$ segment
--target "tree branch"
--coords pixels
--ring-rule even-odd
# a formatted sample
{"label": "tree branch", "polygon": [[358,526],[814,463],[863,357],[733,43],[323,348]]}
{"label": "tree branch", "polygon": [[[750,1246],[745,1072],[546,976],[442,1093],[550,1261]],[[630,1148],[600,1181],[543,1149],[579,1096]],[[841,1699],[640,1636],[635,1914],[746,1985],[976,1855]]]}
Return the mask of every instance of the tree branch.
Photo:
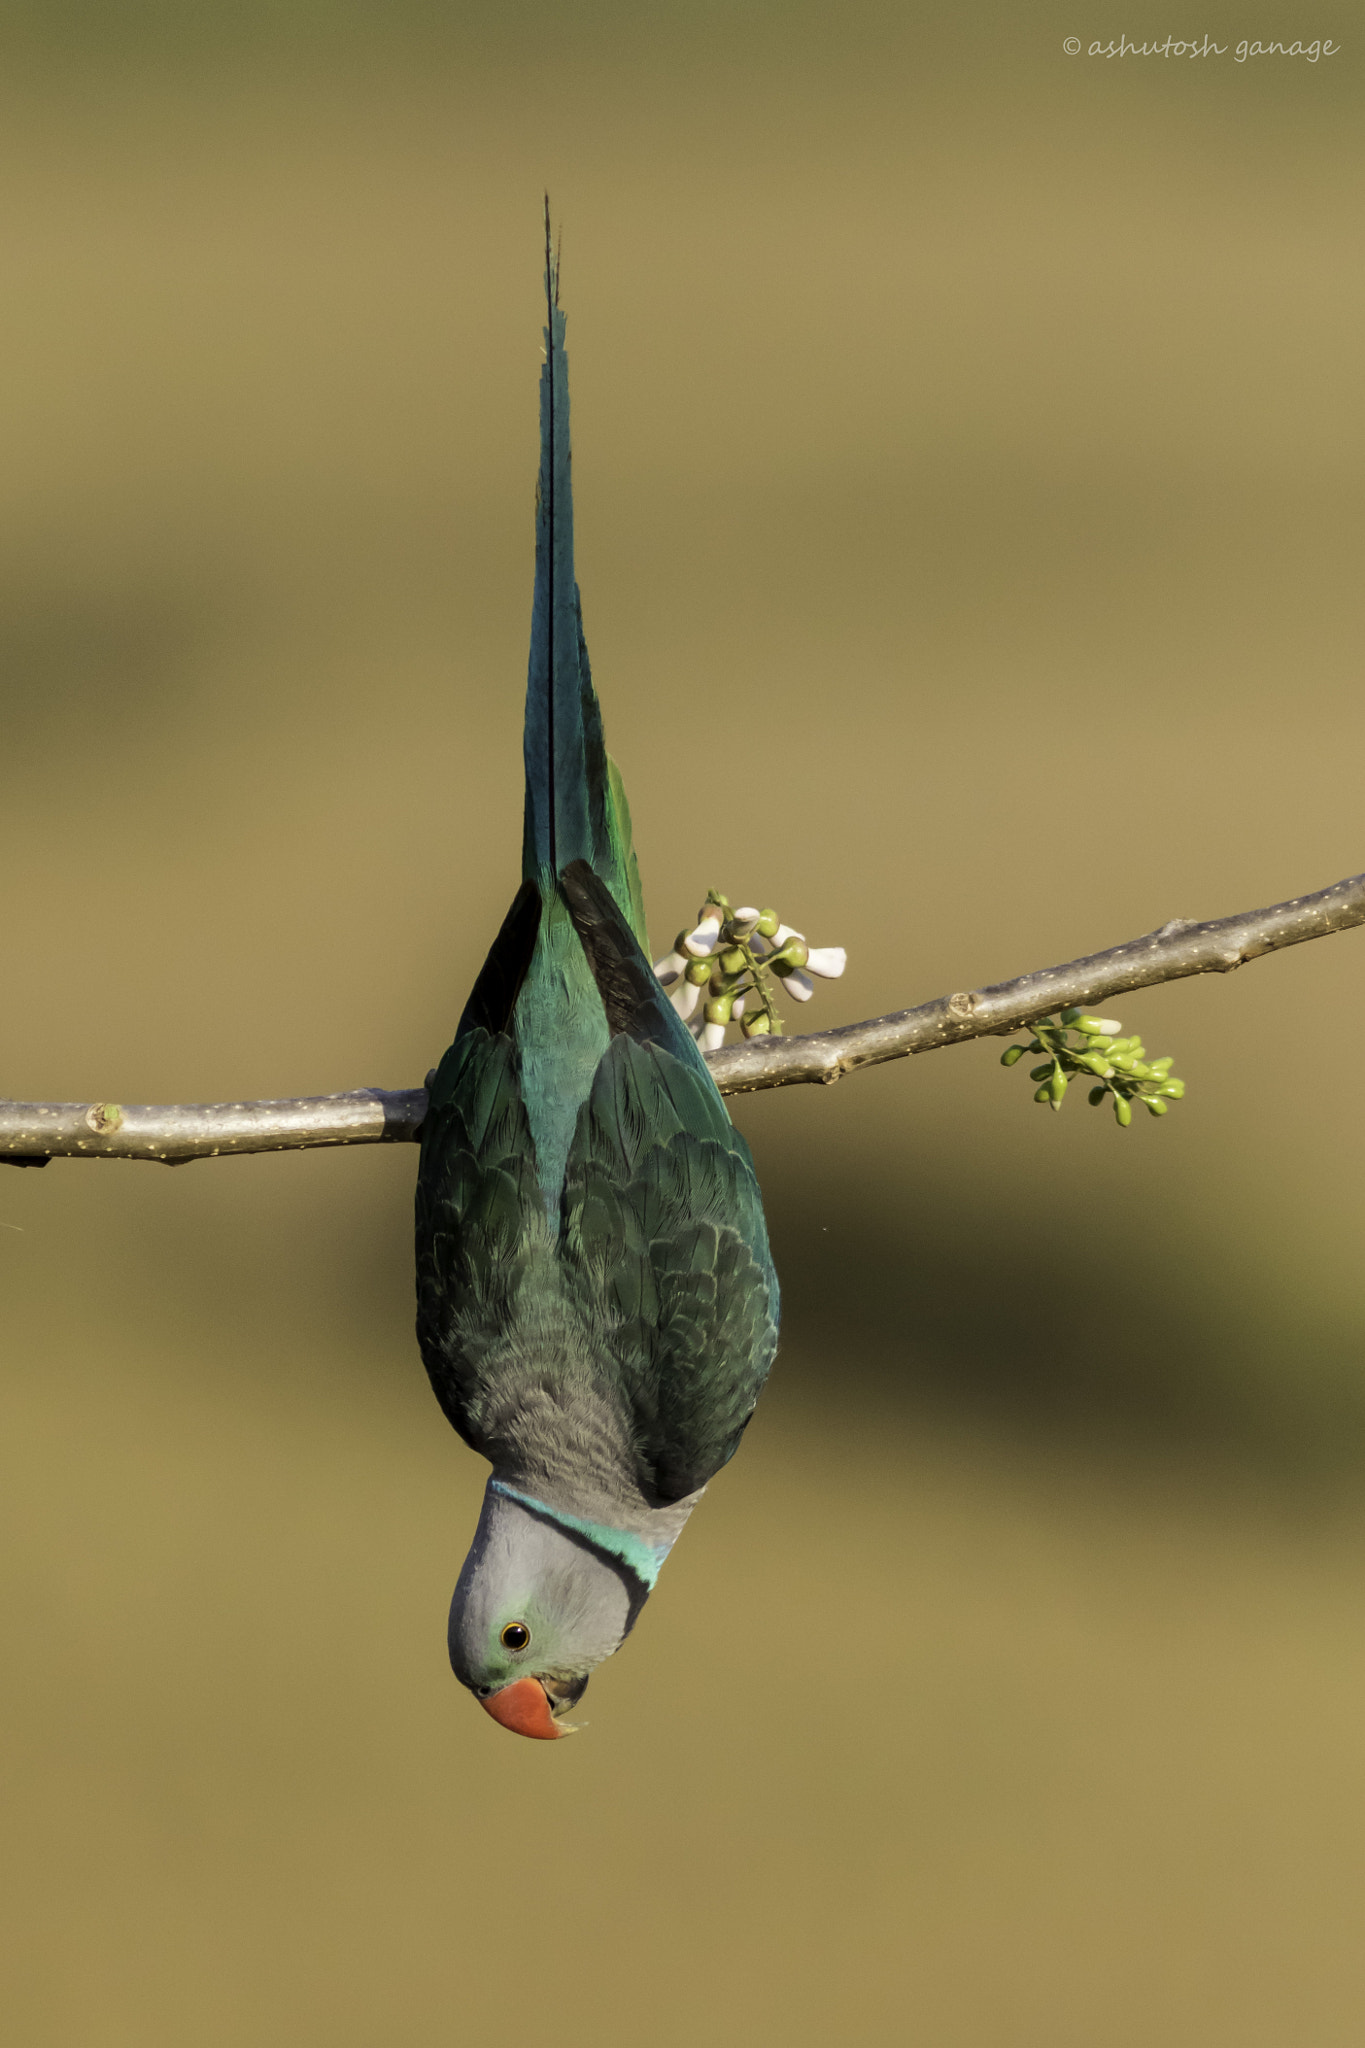
{"label": "tree branch", "polygon": [[53,1156],[140,1159],[175,1165],[194,1159],[264,1151],[416,1140],[427,1108],[426,1090],[420,1088],[401,1091],[363,1089],[330,1096],[213,1104],[165,1105],[121,1105],[113,1103],[0,1103],[0,1159],[12,1164],[43,1164]]}
{"label": "tree branch", "polygon": [[1210,972],[1227,972],[1268,953],[1365,923],[1365,873],[1301,898],[1206,923],[1174,919],[1148,935],[1096,954],[974,991],[942,997],[913,1009],[811,1035],[726,1045],[708,1058],[721,1093],[740,1093],[799,1082],[832,1082],[859,1068],[987,1035],[1010,1035],[1030,1021],[1069,1006],[1094,1006],[1127,991]]}
{"label": "tree branch", "polygon": [[[857,1069],[983,1036],[1012,1034],[1034,1019],[1068,1006],[1094,1006],[1130,990],[1210,972],[1226,972],[1273,951],[1365,924],[1365,873],[1285,903],[1204,923],[1175,919],[1141,938],[1097,954],[981,989],[945,996],[912,1009],[814,1034],[743,1041],[706,1055],[722,1094],[751,1092],[801,1082],[830,1083]],[[206,1105],[140,1105],[0,1102],[0,1162],[40,1166],[53,1156],[145,1159],[171,1164],[235,1153],[416,1140],[426,1111],[426,1090],[361,1090],[325,1097]]]}

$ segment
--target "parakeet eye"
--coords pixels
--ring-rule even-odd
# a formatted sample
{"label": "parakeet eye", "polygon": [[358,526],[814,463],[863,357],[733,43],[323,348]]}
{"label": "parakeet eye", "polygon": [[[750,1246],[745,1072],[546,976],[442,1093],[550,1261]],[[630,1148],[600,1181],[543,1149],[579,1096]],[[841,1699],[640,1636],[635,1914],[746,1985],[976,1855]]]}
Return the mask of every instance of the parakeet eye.
{"label": "parakeet eye", "polygon": [[500,1639],[504,1647],[510,1651],[519,1652],[523,1650],[529,1645],[531,1638],[529,1627],[520,1622],[508,1623],[502,1630]]}

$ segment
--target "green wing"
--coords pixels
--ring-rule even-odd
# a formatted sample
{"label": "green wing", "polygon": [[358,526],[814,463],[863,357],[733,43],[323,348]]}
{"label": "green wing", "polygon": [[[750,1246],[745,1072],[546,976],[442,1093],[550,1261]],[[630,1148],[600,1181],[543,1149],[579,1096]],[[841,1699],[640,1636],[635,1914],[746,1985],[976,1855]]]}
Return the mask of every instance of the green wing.
{"label": "green wing", "polygon": [[[778,1293],[752,1160],[692,1039],[667,1001],[612,890],[584,863],[574,862],[559,876],[558,897],[571,923],[544,910],[535,883],[524,883],[474,988],[456,1039],[432,1082],[417,1190],[418,1336],[433,1387],[451,1423],[472,1446],[492,1456],[482,1419],[522,1374],[594,1381],[630,1419],[639,1478],[656,1497],[671,1501],[695,1491],[735,1452],[777,1348]],[[549,1188],[526,1092],[530,1081],[545,1091],[543,963],[562,922],[592,994],[566,1008],[551,1035],[575,1056],[555,1072],[568,1097],[538,1112],[549,1138],[565,1113],[573,1120]]]}
{"label": "green wing", "polygon": [[548,1249],[549,1235],[513,1041],[476,1025],[463,1032],[440,1065],[423,1133],[416,1206],[418,1340],[433,1389],[448,1419],[471,1447],[487,1454],[479,1419],[487,1387],[488,1354],[514,1321],[531,1263]]}
{"label": "green wing", "polygon": [[777,1341],[777,1283],[770,1260],[758,1187],[747,1145],[729,1121],[709,1076],[675,1057],[666,1045],[617,1035],[601,1062],[571,1150],[564,1193],[560,1256],[568,1285],[606,1350],[612,1375],[634,1417],[643,1479],[663,1500],[679,1499],[702,1485],[734,1454],[770,1368]]}

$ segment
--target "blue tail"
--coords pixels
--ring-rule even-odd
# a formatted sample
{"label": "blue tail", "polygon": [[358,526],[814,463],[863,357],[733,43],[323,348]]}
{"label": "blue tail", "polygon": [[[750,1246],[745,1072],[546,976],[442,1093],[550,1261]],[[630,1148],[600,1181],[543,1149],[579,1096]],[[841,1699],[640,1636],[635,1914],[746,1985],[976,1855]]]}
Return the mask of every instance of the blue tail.
{"label": "blue tail", "polygon": [[546,358],[540,384],[541,453],[536,512],[536,565],[524,735],[526,782],[523,873],[550,901],[559,876],[572,861],[585,861],[608,886],[643,947],[647,946],[640,883],[632,846],[629,811],[619,776],[606,752],[600,710],[591,679],[574,564],[569,399],[564,316],[558,305],[558,258],[552,248],[548,199],[546,203]]}

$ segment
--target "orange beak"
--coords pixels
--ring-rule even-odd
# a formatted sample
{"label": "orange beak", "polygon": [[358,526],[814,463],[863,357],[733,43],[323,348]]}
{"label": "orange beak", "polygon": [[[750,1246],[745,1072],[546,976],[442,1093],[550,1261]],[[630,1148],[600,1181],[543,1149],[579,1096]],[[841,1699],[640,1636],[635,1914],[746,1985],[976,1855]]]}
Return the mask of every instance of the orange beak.
{"label": "orange beak", "polygon": [[528,1676],[503,1687],[480,1701],[485,1710],[502,1726],[522,1735],[538,1739],[556,1739],[574,1731],[568,1726],[557,1723],[553,1717],[547,1693],[538,1680]]}

